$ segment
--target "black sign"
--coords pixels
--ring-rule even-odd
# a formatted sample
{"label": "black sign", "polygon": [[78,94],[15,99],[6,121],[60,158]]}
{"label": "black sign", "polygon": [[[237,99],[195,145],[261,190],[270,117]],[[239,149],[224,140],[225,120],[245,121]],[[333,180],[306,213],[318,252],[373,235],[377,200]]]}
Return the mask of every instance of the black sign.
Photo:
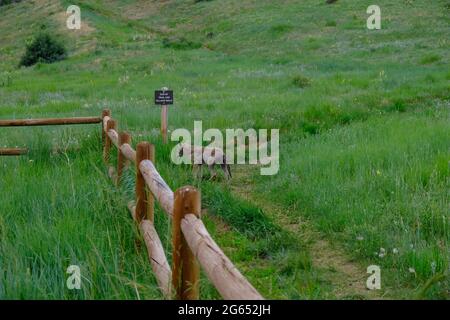
{"label": "black sign", "polygon": [[171,90],[156,90],[155,93],[155,104],[158,105],[172,105],[174,101],[173,96],[173,91]]}

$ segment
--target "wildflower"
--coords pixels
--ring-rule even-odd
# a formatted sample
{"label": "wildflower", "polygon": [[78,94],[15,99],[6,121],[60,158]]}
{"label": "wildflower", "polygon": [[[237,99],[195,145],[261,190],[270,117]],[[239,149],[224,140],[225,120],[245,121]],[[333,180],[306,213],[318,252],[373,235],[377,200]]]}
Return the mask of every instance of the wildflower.
{"label": "wildflower", "polygon": [[363,241],[364,239],[364,237],[362,236],[358,236],[355,238],[359,241]]}
{"label": "wildflower", "polygon": [[394,255],[397,255],[399,252],[400,251],[396,248],[392,248],[394,249],[392,250]]}
{"label": "wildflower", "polygon": [[380,248],[380,250],[378,256],[378,257],[383,258],[386,254],[386,250],[384,248]]}
{"label": "wildflower", "polygon": [[432,273],[435,274],[436,272],[436,262],[434,261],[432,261],[431,264]]}
{"label": "wildflower", "polygon": [[409,267],[408,271],[413,274],[416,274],[416,272],[414,268],[410,267]]}

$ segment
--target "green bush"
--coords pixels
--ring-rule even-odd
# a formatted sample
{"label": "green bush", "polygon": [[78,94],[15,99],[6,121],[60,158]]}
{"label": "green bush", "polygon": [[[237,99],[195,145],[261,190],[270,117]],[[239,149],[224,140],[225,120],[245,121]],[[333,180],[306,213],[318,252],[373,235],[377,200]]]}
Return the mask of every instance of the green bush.
{"label": "green bush", "polygon": [[26,50],[24,56],[22,57],[19,66],[30,66],[35,64],[39,62],[52,63],[64,59],[66,55],[66,50],[63,45],[56,40],[48,34],[42,33],[35,37],[35,39],[31,43],[26,46]]}
{"label": "green bush", "polygon": [[178,38],[174,37],[175,38],[165,38],[162,40],[162,44],[164,48],[170,48],[178,50],[182,50],[197,49],[201,47],[203,45],[200,43],[194,42],[183,37]]}
{"label": "green bush", "polygon": [[0,6],[11,4],[12,3],[19,2],[22,0],[0,0]]}
{"label": "green bush", "polygon": [[439,55],[435,54],[431,54],[423,56],[420,62],[422,65],[431,64],[435,62],[437,62],[441,60],[441,57]]}
{"label": "green bush", "polygon": [[301,88],[309,87],[311,84],[311,80],[308,78],[302,75],[298,75],[293,78],[292,83],[295,86]]}

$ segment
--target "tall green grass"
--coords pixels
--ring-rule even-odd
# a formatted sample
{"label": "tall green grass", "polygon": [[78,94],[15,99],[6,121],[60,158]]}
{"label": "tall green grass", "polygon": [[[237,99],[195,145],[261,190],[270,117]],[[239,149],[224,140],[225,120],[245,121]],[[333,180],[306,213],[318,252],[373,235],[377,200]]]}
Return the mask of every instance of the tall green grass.
{"label": "tall green grass", "polygon": [[[235,196],[226,183],[195,182],[188,168],[173,166],[169,158],[171,145],[161,145],[158,131],[160,110],[153,105],[153,90],[167,85],[175,91],[175,104],[169,110],[169,131],[182,127],[192,130],[194,120],[203,120],[203,128],[280,128],[282,165],[278,177],[247,177],[255,190],[285,209],[287,217],[304,217],[338,246],[344,246],[360,265],[381,264],[384,296],[399,298],[409,297],[446,298],[447,279],[440,277],[448,269],[449,155],[449,79],[448,20],[446,1],[418,0],[411,4],[379,0],[382,11],[382,30],[373,32],[365,29],[367,1],[341,1],[331,7],[323,2],[288,0],[281,4],[266,0],[237,1],[172,1],[148,3],[136,16],[135,1],[122,0],[113,2],[83,1],[82,17],[93,28],[89,33],[69,33],[56,15],[71,3],[66,1],[42,3],[39,7],[27,1],[0,8],[0,118],[100,115],[102,108],[110,107],[121,129],[131,131],[135,143],[144,139],[156,144],[158,169],[173,189],[189,183],[201,187],[208,212],[204,220],[218,243],[264,296],[278,298],[334,298],[334,288],[311,262],[312,251],[297,236],[288,233],[280,221],[275,221],[255,203]],[[0,298],[128,298],[160,298],[145,254],[124,204],[133,197],[133,170],[128,173],[120,190],[115,190],[106,178],[99,151],[98,128],[72,127],[64,128],[1,128],[0,146],[28,146],[31,155],[17,159],[0,159],[0,270]],[[39,29],[55,33],[69,48],[68,60],[49,65],[39,64],[29,68],[16,68],[28,40]],[[84,278],[82,292],[67,291],[65,269],[72,263],[81,265]],[[170,227],[159,209],[156,223],[170,258]],[[217,293],[203,275],[202,298],[219,298]],[[378,255],[381,247],[389,253],[381,259]]]}
{"label": "tall green grass", "polygon": [[[57,153],[53,153],[51,143],[37,135],[30,155],[19,159],[2,160],[0,186],[3,196],[0,209],[0,299],[125,299],[154,298],[159,297],[144,250],[136,245],[136,230],[126,214],[125,204],[106,179],[99,155],[98,135],[87,138],[72,131],[66,136],[67,148]],[[81,269],[82,283],[81,290],[68,290],[66,286],[66,270],[69,265],[78,265]],[[75,140],[81,141],[77,148]],[[65,139],[56,134],[55,138]]]}
{"label": "tall green grass", "polygon": [[[448,104],[412,114],[384,116],[330,131],[320,136],[299,140],[284,146],[281,163],[282,169],[277,177],[269,183],[259,178],[260,191],[275,201],[283,204],[292,215],[307,216],[317,227],[331,238],[341,241],[353,254],[370,264],[382,265],[387,280],[413,288],[438,274],[448,274],[449,262],[448,252],[450,237],[449,219],[450,205],[450,116]],[[449,282],[448,278],[433,290],[437,297],[446,297]],[[386,256],[379,253],[385,248]]]}

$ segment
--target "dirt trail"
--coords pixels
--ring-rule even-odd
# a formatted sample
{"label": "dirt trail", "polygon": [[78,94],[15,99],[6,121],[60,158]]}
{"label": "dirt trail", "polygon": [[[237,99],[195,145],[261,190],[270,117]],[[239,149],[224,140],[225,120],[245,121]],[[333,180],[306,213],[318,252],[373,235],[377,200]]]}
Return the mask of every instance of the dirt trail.
{"label": "dirt trail", "polygon": [[286,210],[276,204],[269,202],[251,189],[252,183],[247,171],[235,167],[233,171],[233,180],[231,183],[231,189],[234,195],[251,202],[262,209],[281,226],[290,232],[301,241],[307,244],[312,260],[313,266],[320,271],[322,277],[333,286],[333,295],[338,299],[382,299],[381,292],[377,291],[371,291],[366,288],[366,282],[368,275],[364,267],[353,259],[341,248],[333,244],[312,226],[310,222],[301,218],[293,218],[286,214]]}

